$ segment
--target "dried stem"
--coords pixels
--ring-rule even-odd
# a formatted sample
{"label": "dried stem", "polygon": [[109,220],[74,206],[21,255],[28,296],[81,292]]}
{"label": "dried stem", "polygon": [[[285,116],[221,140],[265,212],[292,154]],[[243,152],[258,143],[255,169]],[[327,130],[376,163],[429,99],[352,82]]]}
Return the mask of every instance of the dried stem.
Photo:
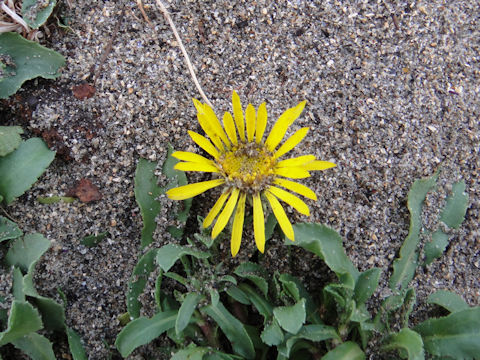
{"label": "dried stem", "polygon": [[177,30],[166,8],[160,0],[156,0],[157,4],[160,8],[168,22],[173,32],[181,50],[183,54],[188,68],[190,72],[192,78],[200,94],[205,102],[213,109],[213,106],[206,96],[201,87],[198,81],[192,64]]}
{"label": "dried stem", "polygon": [[30,33],[30,30],[28,26],[24,20],[18,15],[17,15],[15,11],[11,9],[2,1],[0,6],[3,11],[8,14],[11,18],[24,27],[28,34],[29,31]]}

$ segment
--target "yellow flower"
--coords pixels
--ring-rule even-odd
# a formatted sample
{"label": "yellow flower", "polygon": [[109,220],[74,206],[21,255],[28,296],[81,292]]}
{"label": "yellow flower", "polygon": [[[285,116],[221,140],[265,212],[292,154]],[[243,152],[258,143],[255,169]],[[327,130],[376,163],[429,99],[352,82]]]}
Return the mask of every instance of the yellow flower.
{"label": "yellow flower", "polygon": [[301,184],[287,179],[298,179],[310,177],[310,171],[327,169],[336,166],[333,162],[315,160],[315,155],[307,155],[281,160],[281,158],[301,142],[308,132],[308,127],[301,128],[279,146],[288,129],[303,111],[306,101],[302,102],[295,107],[286,110],[275,123],[270,133],[264,141],[264,134],[267,122],[267,112],[265,102],[259,106],[257,113],[252,105],[248,105],[244,114],[239,97],[234,90],[232,98],[233,116],[228,112],[223,115],[223,127],[211,107],[194,99],[198,121],[208,138],[193,131],[188,132],[194,142],[213,157],[213,161],[195,153],[178,151],[171,155],[179,160],[174,169],[185,171],[211,172],[219,176],[215,179],[178,187],[167,191],[167,196],[174,200],[184,200],[195,196],[217,186],[224,185],[224,190],[204,220],[203,225],[206,229],[217,218],[212,230],[212,238],[216,238],[224,228],[235,210],[231,239],[231,254],[235,257],[239,250],[242,237],[246,198],[251,196],[253,205],[254,238],[258,249],[263,253],[265,245],[265,222],[262,204],[262,197],[266,199],[286,237],[294,241],[294,230],[279,200],[284,202],[303,214],[309,216],[309,209],[304,201],[286,190],[293,192],[313,200],[318,199],[312,190]]}

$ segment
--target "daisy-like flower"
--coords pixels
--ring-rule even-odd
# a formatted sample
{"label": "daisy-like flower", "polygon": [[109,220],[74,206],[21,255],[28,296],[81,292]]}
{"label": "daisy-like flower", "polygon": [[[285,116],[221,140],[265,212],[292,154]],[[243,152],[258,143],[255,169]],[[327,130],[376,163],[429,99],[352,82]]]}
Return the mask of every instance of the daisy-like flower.
{"label": "daisy-like flower", "polygon": [[262,103],[256,112],[254,107],[249,103],[244,114],[238,94],[234,91],[232,96],[233,116],[228,112],[224,113],[222,125],[211,107],[194,99],[199,124],[209,139],[193,131],[188,132],[193,141],[207,153],[212,156],[213,160],[195,153],[179,151],[174,152],[172,156],[182,161],[175,165],[175,169],[185,171],[210,172],[217,175],[215,179],[178,187],[167,191],[167,196],[174,200],[183,200],[191,198],[217,186],[223,186],[224,190],[204,220],[203,227],[208,227],[217,219],[212,230],[212,239],[216,238],[227,224],[233,213],[234,214],[231,238],[231,252],[234,257],[239,251],[242,238],[245,210],[247,197],[252,199],[254,235],[257,248],[263,253],[265,246],[265,222],[262,200],[266,199],[286,237],[293,241],[294,237],[293,228],[279,199],[303,214],[309,216],[309,209],[305,202],[291,192],[301,195],[309,199],[316,200],[316,195],[311,189],[290,179],[298,179],[310,177],[310,171],[327,169],[337,166],[332,162],[316,160],[314,154],[285,159],[281,159],[304,139],[309,129],[305,127],[298,130],[280,145],[288,129],[300,115],[306,103],[302,102],[295,107],[286,110],[275,123],[269,135],[264,139],[267,120],[266,104]]}

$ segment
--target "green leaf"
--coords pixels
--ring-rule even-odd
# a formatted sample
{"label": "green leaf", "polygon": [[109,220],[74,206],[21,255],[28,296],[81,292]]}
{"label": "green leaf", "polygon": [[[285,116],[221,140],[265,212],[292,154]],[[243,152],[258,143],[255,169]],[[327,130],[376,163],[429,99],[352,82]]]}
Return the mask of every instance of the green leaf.
{"label": "green leaf", "polygon": [[27,234],[22,238],[18,238],[12,242],[11,246],[6,255],[6,261],[9,266],[18,266],[26,273],[33,262],[34,263],[39,260],[42,255],[47,251],[50,245],[50,241],[38,233],[33,234]]}
{"label": "green leaf", "polygon": [[175,324],[175,330],[177,334],[183,331],[190,321],[191,317],[197,306],[200,301],[204,298],[201,294],[193,293],[188,293],[181,305],[179,309]]}
{"label": "green leaf", "polygon": [[245,305],[250,305],[251,303],[244,291],[243,291],[236,286],[230,286],[226,291],[229,296],[235,300]]}
{"label": "green leaf", "polygon": [[110,235],[108,231],[106,231],[95,235],[93,234],[85,237],[80,241],[82,245],[83,245],[90,248],[90,247],[94,247],[98,245],[103,239]]}
{"label": "green leaf", "polygon": [[18,339],[32,332],[34,332],[42,328],[42,322],[38,312],[31,304],[14,300],[12,304],[8,321],[8,328],[4,331],[0,333],[0,346],[2,346]]}
{"label": "green leaf", "polygon": [[17,149],[20,144],[22,140],[21,139],[20,134],[23,134],[23,129],[19,126],[0,126],[0,158],[8,154]]}
{"label": "green leaf", "polygon": [[338,233],[325,225],[313,223],[301,223],[293,225],[295,236],[295,242],[286,239],[286,245],[297,245],[313,253],[323,259],[329,268],[344,282],[353,288],[354,284],[359,275],[358,271],[346,254],[343,245],[342,239]]}
{"label": "green leaf", "polygon": [[55,360],[56,358],[53,351],[51,342],[47,338],[42,335],[33,332],[24,336],[11,342],[17,348],[21,350],[26,354],[33,360]]}
{"label": "green leaf", "polygon": [[318,323],[318,313],[316,307],[317,307],[312,298],[299,279],[287,273],[282,274],[277,278],[282,285],[283,290],[289,294],[295,302],[299,301],[302,298],[304,298],[306,302],[307,320],[313,322]]}
{"label": "green leaf", "polygon": [[170,360],[202,360],[207,353],[209,353],[210,349],[205,347],[198,347],[193,344],[189,344],[192,345],[185,349],[179,351],[172,356]]}
{"label": "green leaf", "polygon": [[144,248],[153,242],[153,234],[156,228],[155,218],[160,213],[161,207],[160,202],[156,200],[162,192],[162,190],[157,184],[157,178],[154,173],[157,164],[142,158],[140,158],[136,169],[134,181],[135,185],[134,186],[135,199],[140,209],[143,222],[143,226],[141,234],[141,247]]}
{"label": "green leaf", "polygon": [[341,340],[335,329],[333,327],[324,325],[307,325],[302,327],[300,331],[296,335],[292,336],[287,340],[283,346],[280,346],[278,350],[283,356],[290,357],[292,351],[299,340],[307,340],[311,341],[316,342],[332,339],[339,341]]}
{"label": "green leaf", "polygon": [[152,317],[153,318],[140,317],[127,324],[123,330],[119,333],[115,342],[115,345],[123,357],[127,357],[135,349],[140,346],[148,343],[169,329],[174,327],[177,315],[177,311],[175,310],[165,312],[161,312]]}
{"label": "green leaf", "polygon": [[9,204],[17,197],[21,195],[33,185],[53,160],[55,156],[55,152],[50,150],[40,138],[32,138],[21,143],[19,147],[13,152],[4,157],[0,157],[0,193],[4,198],[5,202]]}
{"label": "green leaf", "polygon": [[274,230],[278,222],[274,214],[272,213],[270,213],[267,218],[265,225],[265,239],[268,240],[272,237]]}
{"label": "green leaf", "polygon": [[10,57],[14,66],[7,65],[3,71],[5,74],[0,79],[0,98],[7,98],[18,90],[25,81],[36,78],[40,76],[47,79],[56,79],[60,74],[59,69],[65,65],[65,58],[60,54],[52,50],[46,48],[32,41],[27,40],[17,33],[8,32],[0,34],[0,54]]}
{"label": "green leaf", "polygon": [[283,332],[278,323],[275,319],[272,319],[271,323],[266,326],[265,327],[261,334],[261,338],[264,343],[269,346],[276,346],[280,344],[284,341],[284,336]]}
{"label": "green leaf", "polygon": [[468,205],[468,196],[465,192],[465,181],[461,181],[456,183],[452,187],[452,194],[447,199],[445,207],[442,212],[440,216],[440,220],[445,223],[448,227],[452,228],[457,229],[464,220],[465,215]]}
{"label": "green leaf", "polygon": [[197,250],[193,248],[185,246],[181,246],[173,244],[168,244],[159,249],[157,255],[156,260],[159,265],[164,271],[168,271],[181,256],[188,255],[201,259],[205,259],[211,256],[209,253]]}
{"label": "green leaf", "polygon": [[464,301],[462,297],[452,292],[444,290],[440,290],[428,296],[427,303],[439,305],[447,310],[452,313],[459,311],[468,309],[469,308],[468,304]]}
{"label": "green leaf", "polygon": [[46,197],[37,197],[37,201],[42,204],[52,204],[61,202],[68,203],[73,203],[75,200],[76,199],[72,197],[60,196],[50,196]]}
{"label": "green leaf", "polygon": [[271,304],[261,295],[256,292],[252,287],[244,283],[239,285],[239,289],[246,295],[248,299],[262,316],[263,316],[265,321],[272,316],[273,312],[273,308]]}
{"label": "green leaf", "polygon": [[233,351],[247,359],[255,359],[255,352],[252,341],[249,336],[243,324],[228,311],[221,302],[217,306],[209,305],[202,310],[218,324],[225,335],[231,343]]}
{"label": "green leaf", "polygon": [[13,294],[15,300],[22,302],[25,302],[26,299],[25,296],[24,288],[23,275],[21,271],[18,267],[14,267],[13,274],[12,272],[13,277],[12,296]]}
{"label": "green leaf", "polygon": [[4,217],[0,216],[0,242],[11,239],[14,239],[19,237],[23,235],[23,233],[19,228],[17,224]]}
{"label": "green leaf", "polygon": [[354,290],[354,298],[357,304],[364,304],[373,294],[378,286],[379,280],[381,273],[381,269],[376,268],[372,268],[360,274],[356,282]]}
{"label": "green leaf", "polygon": [[445,234],[442,230],[439,229],[432,234],[432,241],[426,243],[424,249],[426,258],[424,262],[428,265],[441,256],[445,250],[448,244],[449,234]]}
{"label": "green leaf", "polygon": [[30,27],[34,29],[38,28],[45,23],[52,12],[56,4],[56,0],[49,0],[45,1],[37,0],[23,0],[22,5],[22,17],[28,25]]}
{"label": "green leaf", "polygon": [[431,188],[435,186],[438,175],[436,174],[430,178],[424,179],[416,180],[409,191],[407,204],[410,214],[410,224],[409,233],[400,250],[400,257],[394,261],[393,268],[393,273],[389,282],[390,288],[394,291],[397,287],[406,288],[409,282],[413,279],[418,262],[418,253],[417,248],[420,240],[419,236],[422,225],[421,218],[423,203],[428,192]]}
{"label": "green leaf", "polygon": [[302,299],[293,306],[282,306],[273,308],[273,313],[280,326],[285,330],[292,334],[297,334],[300,329],[305,322],[306,318],[305,299]]}
{"label": "green leaf", "polygon": [[127,310],[130,315],[133,319],[138,318],[140,315],[141,302],[138,300],[138,296],[143,293],[146,284],[149,276],[151,272],[155,270],[155,263],[154,263],[157,252],[157,249],[151,249],[140,258],[138,262],[133,271],[132,276],[128,284],[127,297]]}
{"label": "green leaf", "polygon": [[68,340],[69,348],[73,358],[73,360],[87,360],[87,356],[85,351],[82,345],[82,342],[80,336],[72,329],[68,327],[67,326],[66,331]]}
{"label": "green leaf", "polygon": [[445,317],[427,320],[415,327],[414,330],[419,333],[422,337],[425,348],[429,353],[435,356],[440,356],[451,357],[455,359],[462,359],[477,358],[480,351],[480,307],[476,307],[454,312]]}
{"label": "green leaf", "polygon": [[332,350],[331,350],[325,355],[320,359],[323,360],[365,360],[365,354],[355,342],[347,341],[338,346]]}
{"label": "green leaf", "polygon": [[292,275],[288,274],[281,274],[278,278],[279,281],[282,285],[283,291],[289,295],[295,302],[299,301],[301,297],[300,295],[300,291],[298,287],[298,282],[293,280],[297,280]]}
{"label": "green leaf", "polygon": [[254,283],[262,292],[266,298],[268,294],[268,283],[266,279],[265,280],[266,275],[265,271],[260,265],[250,262],[246,262],[239,265],[233,272],[238,276],[247,279]]}
{"label": "green leaf", "polygon": [[401,351],[401,354],[407,352],[409,360],[424,360],[425,358],[423,343],[421,336],[416,332],[407,328],[403,328],[397,333],[391,335],[385,340],[386,344],[381,348],[387,351],[398,349]]}

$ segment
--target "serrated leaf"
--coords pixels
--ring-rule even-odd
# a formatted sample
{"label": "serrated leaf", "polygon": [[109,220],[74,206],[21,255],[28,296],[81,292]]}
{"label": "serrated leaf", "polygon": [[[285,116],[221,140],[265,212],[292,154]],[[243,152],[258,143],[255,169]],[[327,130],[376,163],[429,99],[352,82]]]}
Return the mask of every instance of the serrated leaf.
{"label": "serrated leaf", "polygon": [[157,164],[142,158],[140,158],[137,165],[134,181],[134,191],[136,201],[140,209],[143,222],[143,226],[141,234],[141,247],[144,248],[153,242],[153,234],[156,228],[156,224],[155,219],[161,210],[161,206],[160,202],[156,200],[163,190],[157,185],[157,178],[154,173]]}
{"label": "serrated leaf", "polygon": [[51,342],[47,338],[42,335],[33,332],[24,336],[11,342],[17,348],[21,350],[26,354],[33,360],[55,360],[56,358],[53,351]]}
{"label": "serrated leaf", "polygon": [[18,339],[32,332],[34,332],[42,328],[42,322],[38,312],[30,303],[14,300],[12,304],[8,321],[8,328],[4,331],[0,333],[0,346],[2,346]]}
{"label": "serrated leaf", "polygon": [[23,0],[22,5],[22,17],[28,25],[30,27],[34,29],[38,28],[46,22],[48,18],[51,14],[56,4],[56,0],[47,0],[47,2],[42,1],[38,0]]}
{"label": "serrated leaf", "polygon": [[5,259],[9,266],[17,266],[25,272],[27,272],[30,266],[34,263],[39,260],[42,255],[47,251],[50,246],[50,241],[38,233],[33,234],[26,234],[23,238],[18,238],[12,242]]}
{"label": "serrated leaf", "polygon": [[423,203],[428,192],[431,188],[435,186],[438,175],[436,174],[429,178],[417,180],[414,182],[408,194],[408,199],[407,204],[410,214],[410,224],[409,233],[400,250],[400,257],[393,262],[393,273],[389,282],[390,287],[393,291],[399,287],[402,289],[407,287],[409,282],[413,279],[418,263],[418,253],[417,248],[420,240],[419,236],[422,225],[421,218]]}
{"label": "serrated leaf", "polygon": [[200,294],[194,293],[188,293],[181,305],[178,311],[178,314],[176,319],[175,328],[176,333],[178,334],[183,331],[190,321],[192,315],[196,308],[198,304],[202,299],[204,297]]}
{"label": "serrated leaf", "polygon": [[265,297],[267,297],[268,291],[268,283],[264,276],[266,276],[265,271],[260,265],[250,262],[246,262],[239,265],[233,272],[238,276],[247,279],[254,283],[262,292]]}
{"label": "serrated leaf", "polygon": [[409,317],[413,310],[416,303],[416,294],[414,289],[412,288],[408,288],[405,293],[403,306],[404,310],[403,326],[408,328]]}
{"label": "serrated leaf", "polygon": [[444,233],[442,230],[439,229],[432,234],[432,240],[426,243],[424,248],[425,254],[426,259],[425,260],[426,265],[428,265],[441,256],[445,250],[448,244],[449,235]]}
{"label": "serrated leaf", "polygon": [[156,258],[156,261],[159,265],[165,272],[169,271],[176,261],[181,257],[185,255],[189,255],[199,259],[205,259],[211,256],[209,253],[197,250],[193,248],[189,247],[172,244],[168,244],[159,249],[158,250]]}
{"label": "serrated leaf", "polygon": [[108,236],[110,235],[108,231],[106,231],[96,235],[94,234],[85,237],[79,242],[83,245],[87,247],[93,247],[97,246],[100,242]]}
{"label": "serrated leaf", "polygon": [[300,331],[295,335],[291,336],[285,343],[284,345],[279,347],[279,351],[283,356],[290,357],[291,353],[298,341],[305,340],[316,342],[332,339],[334,339],[340,342],[340,338],[336,331],[334,327],[323,325],[307,325],[302,327]]}
{"label": "serrated leaf", "polygon": [[284,341],[284,336],[283,332],[278,323],[274,318],[272,322],[265,327],[261,334],[261,338],[264,343],[269,346],[276,346],[280,344]]}
{"label": "serrated leaf", "polygon": [[414,328],[422,337],[425,348],[431,355],[451,357],[455,359],[465,359],[476,358],[480,352],[480,307],[476,307],[455,312],[445,317],[426,320]]}
{"label": "serrated leaf", "polygon": [[357,304],[364,304],[373,294],[378,286],[379,280],[381,273],[381,269],[376,268],[372,268],[360,274],[356,282],[354,290],[354,298]]}
{"label": "serrated leaf", "polygon": [[152,317],[153,318],[140,317],[127,324],[118,335],[116,340],[115,345],[123,357],[127,357],[135,349],[140,346],[148,343],[169,329],[174,327],[177,315],[177,311],[175,310],[165,312],[161,312]]}
{"label": "serrated leaf", "polygon": [[140,258],[138,262],[133,271],[132,276],[128,284],[127,297],[127,310],[130,315],[133,319],[138,318],[140,315],[141,302],[138,299],[139,295],[143,293],[146,284],[149,276],[151,272],[155,270],[155,258],[157,253],[157,249],[151,249]]}
{"label": "serrated leaf", "polygon": [[273,315],[273,306],[261,295],[256,292],[252,287],[247,284],[243,283],[238,286],[241,291],[246,295],[248,299],[262,316],[264,317],[264,322]]}
{"label": "serrated leaf", "polygon": [[19,228],[17,224],[2,216],[0,216],[0,242],[7,240],[14,239],[19,237],[23,235],[23,233]]}
{"label": "serrated leaf", "polygon": [[385,340],[385,344],[382,348],[387,351],[398,349],[408,354],[408,360],[424,360],[425,358],[422,339],[420,335],[414,331],[407,328],[403,328],[397,333],[391,335]]}
{"label": "serrated leaf", "polygon": [[457,229],[464,220],[465,215],[468,205],[468,196],[465,192],[465,181],[461,181],[456,183],[452,187],[452,193],[447,199],[446,205],[442,212],[439,219],[451,228]]}
{"label": "serrated leaf", "polygon": [[23,129],[19,126],[0,126],[0,158],[8,154],[17,149],[20,144],[22,140],[19,134],[23,134]]}
{"label": "serrated leaf", "polygon": [[279,281],[282,285],[283,291],[291,297],[295,302],[299,301],[301,297],[300,295],[300,291],[297,285],[297,282],[293,280],[293,276],[289,274],[281,274],[278,278]]}
{"label": "serrated leaf", "polygon": [[44,47],[32,41],[27,40],[17,33],[8,32],[0,34],[0,54],[10,56],[15,66],[8,66],[3,70],[5,74],[1,79],[0,84],[0,98],[7,98],[18,90],[25,81],[39,77],[39,76],[48,79],[56,79],[60,74],[59,69],[65,65],[65,58],[59,53]]}
{"label": "serrated leaf", "polygon": [[323,259],[329,268],[336,273],[340,280],[353,288],[355,282],[359,275],[359,272],[347,256],[343,247],[343,242],[341,236],[334,230],[322,224],[301,223],[293,225],[295,236],[295,241],[293,242],[288,239],[284,242],[288,245],[294,245],[299,246],[313,253]]}
{"label": "serrated leaf", "polygon": [[209,305],[202,310],[218,324],[225,335],[231,343],[233,351],[247,359],[255,359],[255,352],[252,341],[249,336],[243,324],[236,318],[224,307],[220,302],[217,306]]}
{"label": "serrated leaf", "polygon": [[292,334],[297,334],[300,329],[305,322],[306,318],[305,299],[302,299],[294,305],[290,306],[285,306],[275,307],[273,310],[274,317],[282,328]]}
{"label": "serrated leaf", "polygon": [[68,340],[69,348],[73,358],[73,360],[87,360],[87,356],[82,344],[81,338],[80,337],[74,330],[68,327],[67,326],[66,331]]}
{"label": "serrated leaf", "polygon": [[438,291],[428,296],[427,303],[439,305],[447,310],[452,313],[459,311],[464,310],[469,308],[468,304],[464,301],[462,297],[452,292],[444,290],[438,290]]}
{"label": "serrated leaf", "polygon": [[320,359],[323,360],[365,360],[365,354],[355,342],[348,341],[341,344],[332,350],[331,350],[325,355]]}
{"label": "serrated leaf", "polygon": [[302,298],[304,298],[306,302],[307,320],[314,323],[319,323],[318,314],[316,310],[316,306],[311,296],[306,289],[299,279],[287,273],[281,275],[277,278],[280,284],[281,282],[283,290],[288,292],[295,302],[299,301]]}
{"label": "serrated leaf", "polygon": [[17,197],[21,195],[32,186],[43,173],[53,160],[55,156],[55,152],[50,150],[40,138],[33,138],[21,143],[19,147],[13,152],[5,156],[0,158],[0,193],[4,198],[5,202],[9,204]]}

